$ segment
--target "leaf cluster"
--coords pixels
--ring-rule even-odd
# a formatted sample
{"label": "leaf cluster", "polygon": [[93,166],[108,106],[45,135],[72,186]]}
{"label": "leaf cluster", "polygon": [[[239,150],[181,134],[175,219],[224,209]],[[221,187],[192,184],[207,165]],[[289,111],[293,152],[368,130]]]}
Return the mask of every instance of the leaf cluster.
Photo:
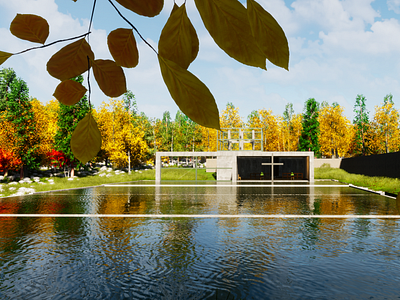
{"label": "leaf cluster", "polygon": [[[254,0],[247,0],[247,7],[243,6],[238,0],[194,0],[206,28],[218,46],[231,57],[240,62],[247,65],[266,69],[266,60],[280,67],[288,69],[289,57],[289,49],[286,36],[276,20]],[[128,24],[130,28],[117,28],[108,35],[107,42],[108,48],[114,60],[105,60],[96,58],[88,42],[96,1],[94,1],[91,19],[87,34],[66,40],[78,39],[61,49],[50,58],[47,64],[48,73],[61,81],[53,94],[63,105],[76,105],[86,92],[86,88],[72,79],[92,69],[99,87],[108,97],[118,97],[127,92],[126,79],[122,68],[133,68],[139,63],[139,54],[134,32],[147,44],[151,47],[131,22],[125,18],[113,2],[109,0],[110,4]],[[196,31],[189,19],[185,3],[180,6],[175,4],[160,36],[157,54],[162,76],[171,96],[184,114],[197,123],[206,127],[220,129],[218,109],[214,98],[209,89],[194,75],[187,69],[197,56],[199,49],[199,42]],[[0,65],[12,56],[34,49],[46,47],[60,41],[45,44],[49,33],[49,25],[45,19],[39,16],[30,14],[18,14],[11,23],[10,30],[12,34],[19,38],[44,45],[16,53],[0,52]],[[121,6],[142,16],[153,17],[159,14],[164,6],[164,0],[116,0]],[[80,133],[76,133],[72,141],[72,149],[86,148],[78,144],[83,142],[91,135],[96,136],[98,130],[95,123],[82,121]],[[75,156],[84,161],[93,153],[97,152],[100,142],[96,141],[85,154],[75,152]],[[87,115],[88,120],[92,120],[91,116]]]}

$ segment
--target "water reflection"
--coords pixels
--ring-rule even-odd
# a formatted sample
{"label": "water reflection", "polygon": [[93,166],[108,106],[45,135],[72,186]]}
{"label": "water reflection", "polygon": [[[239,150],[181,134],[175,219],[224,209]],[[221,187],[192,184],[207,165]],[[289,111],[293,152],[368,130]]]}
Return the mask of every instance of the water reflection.
{"label": "water reflection", "polygon": [[[0,299],[27,298],[50,299],[63,297],[85,299],[101,298],[168,299],[200,299],[233,298],[237,299],[282,298],[324,298],[328,295],[339,298],[344,294],[364,295],[368,290],[368,296],[392,298],[398,294],[400,230],[398,220],[353,219],[278,219],[220,218],[211,219],[179,218],[164,219],[142,218],[12,218],[0,218]],[[108,214],[303,214],[309,215],[340,214],[397,214],[396,201],[376,195],[345,188],[278,188],[270,188],[232,187],[176,187],[139,187],[135,188],[102,188],[2,199],[0,203],[0,213],[73,214],[77,213]],[[386,283],[385,289],[381,289],[381,281]]]}

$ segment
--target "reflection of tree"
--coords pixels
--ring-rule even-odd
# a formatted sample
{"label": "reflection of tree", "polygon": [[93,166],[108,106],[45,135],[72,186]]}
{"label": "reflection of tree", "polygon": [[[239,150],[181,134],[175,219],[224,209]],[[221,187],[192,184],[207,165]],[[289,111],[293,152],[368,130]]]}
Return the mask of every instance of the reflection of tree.
{"label": "reflection of tree", "polygon": [[[190,270],[200,254],[196,252],[194,236],[198,221],[193,218],[180,218],[163,222],[161,237],[161,244],[159,249],[161,257],[163,257],[163,267],[168,267],[171,271],[172,276],[176,279],[183,279],[191,276]],[[196,213],[196,208],[191,205],[196,203],[196,206],[203,208],[204,204],[204,198],[198,190],[195,188],[190,190],[192,195],[189,195],[187,189],[176,189],[168,192],[172,195],[170,199],[165,199],[161,202],[160,209],[163,214],[175,214]]]}
{"label": "reflection of tree", "polygon": [[[18,233],[19,222],[18,218],[8,217],[0,217],[0,262],[4,261],[4,259],[12,253],[19,248],[17,241]],[[20,208],[20,204],[18,202],[14,202],[10,201],[11,202],[0,202],[0,214],[13,214],[17,213]]]}
{"label": "reflection of tree", "polygon": [[[220,218],[216,223],[216,234],[218,238],[215,242],[216,244],[211,251],[218,251],[214,254],[216,263],[210,267],[214,276],[218,273],[218,279],[232,286],[231,291],[235,290],[235,286],[241,285],[241,279],[246,278],[256,281],[256,277],[261,277],[268,269],[274,258],[273,251],[276,233],[273,226],[274,222],[269,222],[265,220],[241,218]],[[215,208],[215,212],[223,215],[226,214],[258,213],[266,211],[274,205],[272,201],[266,201],[265,196],[260,198],[254,194],[254,188],[243,187],[221,188],[212,189],[209,193],[216,193],[209,200],[210,204]],[[228,294],[218,290],[216,295],[228,300]],[[251,270],[250,274],[243,270]],[[244,291],[238,291],[239,294]]]}
{"label": "reflection of tree", "polygon": [[[102,268],[106,278],[112,278],[116,279],[124,277],[127,273],[132,272],[132,269],[137,269],[137,265],[140,260],[132,262],[136,257],[136,251],[134,250],[135,242],[141,233],[139,226],[146,222],[141,218],[115,218],[103,217],[98,219],[98,239],[94,245],[93,251],[97,252],[99,261],[98,265]],[[127,213],[136,214],[143,214],[146,210],[146,196],[143,200],[137,195],[128,195],[124,194],[102,194],[98,196],[98,214],[123,214]]]}
{"label": "reflection of tree", "polygon": [[[305,250],[314,250],[317,243],[318,244],[321,233],[320,224],[321,226],[321,219],[317,218],[308,218],[301,221],[300,229],[302,240],[302,248]],[[307,201],[301,201],[301,209],[303,213],[307,214],[320,215],[321,213],[321,198],[317,198]],[[312,202],[312,211],[310,208],[310,202]]]}
{"label": "reflection of tree", "polygon": [[370,219],[362,219],[358,218],[354,220],[353,230],[352,231],[353,235],[357,240],[353,245],[352,250],[355,252],[361,252],[368,251],[365,246],[364,240],[368,238],[370,234],[371,229],[370,228],[372,224]]}
{"label": "reflection of tree", "polygon": [[[218,223],[218,231],[222,238],[218,243],[221,248],[219,251],[221,257],[216,258],[220,265],[213,267],[221,269],[215,270],[222,278],[222,280],[231,281],[236,281],[239,278],[250,276],[253,280],[258,277],[262,277],[274,260],[274,248],[279,248],[279,243],[273,222],[262,220],[238,218],[233,227],[232,219],[221,219]],[[252,227],[250,231],[243,230],[248,227]],[[251,270],[250,275],[244,270]]]}
{"label": "reflection of tree", "polygon": [[379,222],[377,227],[378,233],[380,237],[384,242],[377,245],[378,250],[380,254],[384,254],[388,260],[393,260],[398,261],[398,237],[399,239],[398,232],[398,220],[392,219],[384,219],[377,222]]}
{"label": "reflection of tree", "polygon": [[198,221],[192,218],[184,218],[180,219],[174,219],[164,223],[163,232],[159,256],[164,257],[164,265],[171,269],[172,274],[182,279],[186,278],[190,276],[190,272],[185,270],[190,270],[197,258],[197,255],[194,238],[194,230],[196,227]]}

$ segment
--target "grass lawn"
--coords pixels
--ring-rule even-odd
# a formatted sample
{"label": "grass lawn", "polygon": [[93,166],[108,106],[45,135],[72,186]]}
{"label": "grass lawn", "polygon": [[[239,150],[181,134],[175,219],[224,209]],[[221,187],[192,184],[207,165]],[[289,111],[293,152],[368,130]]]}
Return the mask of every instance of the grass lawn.
{"label": "grass lawn", "polygon": [[[36,192],[58,190],[85,187],[96,186],[104,184],[130,182],[130,181],[155,180],[155,170],[150,170],[134,171],[129,174],[125,173],[119,174],[113,171],[111,172],[101,172],[104,174],[110,174],[110,177],[96,175],[74,178],[72,181],[67,178],[51,177],[41,178],[39,183],[34,182],[30,183],[13,183],[15,184],[6,183],[0,184],[0,197],[10,196],[15,194],[23,187],[29,193],[28,189],[32,189]],[[162,180],[195,180],[195,170],[190,168],[174,169],[166,169],[168,168],[162,170]],[[211,173],[206,173],[205,169],[197,169],[197,180],[215,180]]]}
{"label": "grass lawn", "polygon": [[315,179],[335,179],[343,183],[352,184],[357,186],[366,187],[373,190],[378,191],[382,191],[392,193],[397,195],[400,191],[400,180],[396,178],[380,177],[372,177],[363,175],[353,174],[348,173],[341,169],[327,167],[314,168],[314,173]]}
{"label": "grass lawn", "polygon": [[[155,170],[142,170],[144,171],[131,172],[131,174],[114,172],[100,172],[105,176],[95,175],[75,178],[69,181],[68,178],[50,177],[40,179],[40,183],[35,182],[29,183],[18,183],[8,184],[6,183],[0,184],[0,197],[15,195],[18,191],[28,193],[33,191],[37,192],[68,189],[95,186],[104,184],[129,182],[134,181],[155,180]],[[377,191],[383,191],[396,194],[400,193],[400,180],[398,179],[383,177],[372,177],[348,173],[343,170],[329,167],[323,167],[319,168],[315,168],[315,179],[335,179],[343,183],[351,184],[368,188]],[[172,169],[166,168],[162,170],[162,180],[179,180],[183,181],[188,180],[195,180],[195,170],[190,168]],[[206,173],[204,169],[197,169],[197,179],[202,181],[207,180],[216,181],[212,173]],[[104,175],[109,174],[109,177]]]}

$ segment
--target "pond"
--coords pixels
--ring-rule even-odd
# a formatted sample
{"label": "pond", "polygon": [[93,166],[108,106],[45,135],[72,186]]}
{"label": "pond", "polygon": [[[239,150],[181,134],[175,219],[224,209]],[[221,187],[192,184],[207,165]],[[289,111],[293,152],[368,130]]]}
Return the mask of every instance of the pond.
{"label": "pond", "polygon": [[399,215],[396,200],[341,185],[296,186],[218,185],[213,184],[188,186],[170,185],[159,186],[139,184],[130,186],[110,186],[46,193],[14,198],[0,198],[0,264],[0,299],[298,299],[395,298],[399,296],[400,276],[400,219],[383,217]]}

